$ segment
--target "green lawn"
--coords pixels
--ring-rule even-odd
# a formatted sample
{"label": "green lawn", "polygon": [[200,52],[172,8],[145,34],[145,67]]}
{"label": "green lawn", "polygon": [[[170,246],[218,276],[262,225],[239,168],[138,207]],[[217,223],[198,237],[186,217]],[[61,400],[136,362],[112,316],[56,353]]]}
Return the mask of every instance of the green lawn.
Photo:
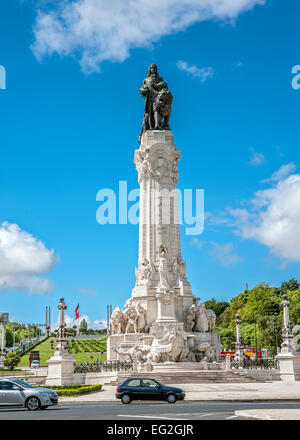
{"label": "green lawn", "polygon": [[[71,344],[69,340],[68,343],[70,347],[70,353],[75,355],[76,363],[85,362],[94,363],[98,357],[99,362],[106,358],[106,343],[107,337],[105,337],[100,339],[87,341],[83,340],[77,340],[75,343],[75,348],[71,350]],[[55,339],[53,338],[49,338],[37,346],[32,350],[40,350],[40,366],[47,366],[47,360],[52,356],[55,351],[51,349],[51,345],[50,341]],[[20,367],[25,366],[29,366],[29,353],[22,357],[18,365]],[[95,358],[89,359],[88,355],[91,355]],[[102,357],[101,352],[104,352]]]}

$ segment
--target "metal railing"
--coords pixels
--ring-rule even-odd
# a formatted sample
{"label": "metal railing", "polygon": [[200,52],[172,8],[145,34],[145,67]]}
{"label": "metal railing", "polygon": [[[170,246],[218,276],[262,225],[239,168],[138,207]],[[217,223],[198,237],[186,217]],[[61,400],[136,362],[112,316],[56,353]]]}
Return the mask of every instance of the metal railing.
{"label": "metal railing", "polygon": [[253,369],[269,370],[274,369],[279,369],[279,367],[278,360],[273,358],[267,359],[257,358],[259,359],[245,358],[244,359],[240,361],[232,359],[231,360],[231,367],[232,369],[236,369],[241,368],[250,370]]}
{"label": "metal railing", "polygon": [[133,365],[132,361],[121,361],[118,360],[114,361],[106,361],[102,363],[86,364],[88,363],[75,364],[74,369],[74,373],[90,373],[103,372],[126,371],[132,371],[133,369]]}

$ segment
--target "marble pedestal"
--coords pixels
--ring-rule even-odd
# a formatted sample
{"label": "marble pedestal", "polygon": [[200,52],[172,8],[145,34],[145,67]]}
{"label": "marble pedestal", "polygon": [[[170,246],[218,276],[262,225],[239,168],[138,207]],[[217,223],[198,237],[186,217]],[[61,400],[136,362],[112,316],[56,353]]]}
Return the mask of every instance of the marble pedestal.
{"label": "marble pedestal", "polygon": [[177,323],[175,308],[175,303],[174,292],[170,293],[159,292],[156,294],[157,302],[157,310],[158,308],[157,318],[155,322],[155,324],[163,325],[166,324],[173,324]]}
{"label": "marble pedestal", "polygon": [[276,357],[279,363],[280,376],[281,380],[289,382],[300,381],[300,355],[292,352],[280,352]]}
{"label": "marble pedestal", "polygon": [[56,355],[52,357],[47,361],[48,365],[48,373],[46,381],[46,385],[73,385],[73,380],[74,366],[75,360],[68,354],[66,355]]}

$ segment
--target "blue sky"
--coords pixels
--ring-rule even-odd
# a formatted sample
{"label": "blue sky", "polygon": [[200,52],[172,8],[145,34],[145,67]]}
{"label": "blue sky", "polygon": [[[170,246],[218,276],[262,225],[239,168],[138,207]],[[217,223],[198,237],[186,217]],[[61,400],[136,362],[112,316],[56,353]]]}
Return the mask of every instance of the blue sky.
{"label": "blue sky", "polygon": [[58,298],[63,295],[68,306],[68,315],[73,317],[79,301],[81,315],[86,315],[93,323],[105,319],[106,305],[123,306],[134,285],[134,269],[137,264],[138,227],[133,225],[100,225],[96,222],[97,192],[103,188],[118,189],[119,180],[127,180],[129,190],[137,188],[137,175],[133,161],[143,115],[143,102],[139,90],[149,64],[155,62],[174,96],[171,126],[177,146],[182,152],[179,168],[178,188],[204,188],[206,219],[204,233],[196,237],[186,236],[182,227],[182,248],[194,294],[204,300],[214,297],[220,300],[228,300],[243,290],[246,281],[251,288],[261,280],[276,285],[292,277],[299,278],[300,248],[299,127],[300,91],[292,88],[292,67],[299,64],[299,1],[224,0],[221,11],[214,0],[207,9],[208,0],[167,0],[168,10],[157,1],[150,2],[154,10],[148,11],[149,1],[123,2],[128,8],[120,8],[120,0],[109,2],[90,0],[60,2],[56,1],[0,0],[0,63],[7,71],[6,90],[0,90],[1,157],[0,186],[0,310],[22,322],[42,322],[46,305],[51,305],[55,320]]}

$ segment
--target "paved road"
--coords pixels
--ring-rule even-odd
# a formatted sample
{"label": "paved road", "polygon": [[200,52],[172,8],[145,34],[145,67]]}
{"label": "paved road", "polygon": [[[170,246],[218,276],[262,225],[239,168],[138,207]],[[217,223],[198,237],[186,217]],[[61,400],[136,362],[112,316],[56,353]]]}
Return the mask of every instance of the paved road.
{"label": "paved road", "polygon": [[179,402],[173,405],[163,402],[159,403],[143,402],[133,403],[129,405],[123,405],[119,402],[106,404],[62,404],[44,411],[29,412],[28,410],[21,408],[0,408],[0,420],[160,420],[245,420],[245,417],[238,417],[234,414],[236,410],[250,409],[289,409],[300,409],[300,401],[286,402],[281,402],[275,401],[273,402]]}

